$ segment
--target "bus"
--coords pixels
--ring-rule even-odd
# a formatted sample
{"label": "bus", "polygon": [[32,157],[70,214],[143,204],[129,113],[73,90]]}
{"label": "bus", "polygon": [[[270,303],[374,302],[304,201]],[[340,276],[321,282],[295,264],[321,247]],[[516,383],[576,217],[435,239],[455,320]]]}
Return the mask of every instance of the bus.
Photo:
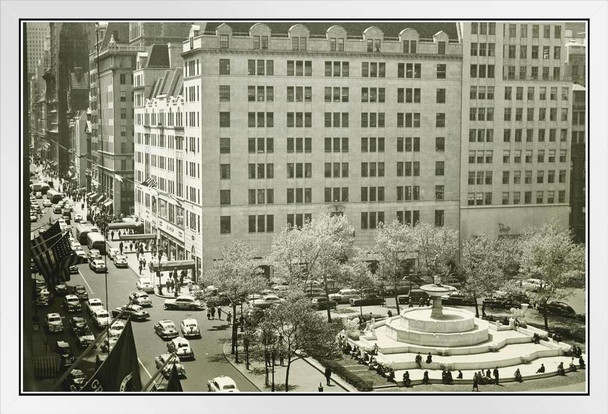
{"label": "bus", "polygon": [[96,230],[93,230],[91,225],[88,223],[79,223],[76,227],[76,237],[80,244],[84,245],[88,244],[88,237],[89,232],[93,232]]}
{"label": "bus", "polygon": [[105,239],[101,233],[95,232],[89,232],[87,236],[88,242],[88,246],[89,250],[92,249],[98,249],[101,254],[106,255],[106,243]]}
{"label": "bus", "polygon": [[47,183],[41,182],[37,182],[39,183],[34,183],[32,186],[32,191],[35,193],[39,191],[43,194],[46,194],[50,187]]}
{"label": "bus", "polygon": [[63,194],[53,189],[49,189],[47,192],[46,197],[54,204],[56,204],[63,199]]}

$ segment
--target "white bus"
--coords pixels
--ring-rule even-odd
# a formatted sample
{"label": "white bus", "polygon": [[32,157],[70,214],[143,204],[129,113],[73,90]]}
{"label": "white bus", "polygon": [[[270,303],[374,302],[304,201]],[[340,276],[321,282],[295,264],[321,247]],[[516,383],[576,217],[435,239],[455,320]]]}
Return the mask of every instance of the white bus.
{"label": "white bus", "polygon": [[92,249],[97,249],[102,254],[106,255],[106,242],[104,237],[101,233],[97,232],[93,232],[89,231],[87,235],[88,245],[89,250]]}
{"label": "white bus", "polygon": [[63,199],[63,194],[53,189],[49,189],[47,192],[46,197],[52,202],[50,203],[56,204]]}

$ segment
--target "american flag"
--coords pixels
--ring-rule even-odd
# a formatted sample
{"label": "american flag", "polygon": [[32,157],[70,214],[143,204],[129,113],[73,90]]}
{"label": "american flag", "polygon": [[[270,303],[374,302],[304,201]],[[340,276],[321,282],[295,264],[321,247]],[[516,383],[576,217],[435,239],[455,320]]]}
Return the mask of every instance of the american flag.
{"label": "american flag", "polygon": [[152,176],[149,177],[141,183],[143,185],[151,188],[155,188],[157,186],[157,182]]}
{"label": "american flag", "polygon": [[59,222],[55,222],[51,227],[32,241],[32,256],[36,266],[46,281],[50,289],[54,289],[57,284],[70,280],[69,268],[70,266],[85,262],[85,260],[74,253],[71,247],[68,233],[62,234]]}

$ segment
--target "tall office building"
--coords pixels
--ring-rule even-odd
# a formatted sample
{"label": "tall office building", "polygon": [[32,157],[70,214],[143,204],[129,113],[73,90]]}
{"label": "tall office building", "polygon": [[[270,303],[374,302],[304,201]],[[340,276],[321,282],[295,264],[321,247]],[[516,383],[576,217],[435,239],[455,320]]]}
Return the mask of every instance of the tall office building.
{"label": "tall office building", "polygon": [[537,226],[554,219],[562,226],[567,227],[569,210],[570,136],[572,113],[572,84],[566,74],[565,25],[559,22],[528,22],[518,23],[496,22],[467,22],[459,25],[463,46],[461,188],[461,230],[463,235],[486,233],[505,235],[518,235],[528,226]]}
{"label": "tall office building", "polygon": [[25,28],[27,32],[27,53],[28,73],[28,77],[35,76],[36,68],[40,63],[44,61],[45,53],[45,44],[46,40],[50,35],[50,26],[48,22],[25,22]]}

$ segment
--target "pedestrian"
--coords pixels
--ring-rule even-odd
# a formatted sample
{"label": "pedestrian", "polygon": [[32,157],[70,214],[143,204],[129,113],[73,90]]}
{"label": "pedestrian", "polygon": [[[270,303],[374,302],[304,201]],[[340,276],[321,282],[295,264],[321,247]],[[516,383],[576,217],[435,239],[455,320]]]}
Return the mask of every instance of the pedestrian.
{"label": "pedestrian", "polygon": [[389,309],[387,312],[387,318],[391,318],[392,316],[392,311]]}
{"label": "pedestrian", "polygon": [[111,240],[114,240],[114,231],[111,231]]}
{"label": "pedestrian", "polygon": [[426,363],[428,364],[432,363],[432,356],[430,352],[429,352],[426,359]]}
{"label": "pedestrian", "polygon": [[131,241],[129,248],[130,251],[133,251],[133,247],[134,247],[132,242]]}
{"label": "pedestrian", "polygon": [[332,372],[331,368],[328,365],[325,369],[325,374],[326,382],[327,386],[330,386],[330,383]]}
{"label": "pedestrian", "polygon": [[215,318],[215,307],[212,306],[211,309],[211,319],[214,320]]}
{"label": "pedestrian", "polygon": [[218,315],[218,319],[221,320],[222,320],[222,310],[220,306],[218,306],[217,311]]}
{"label": "pedestrian", "polygon": [[495,367],[495,369],[493,371],[494,381],[495,385],[499,385],[499,372],[497,367]]}
{"label": "pedestrian", "polygon": [[428,371],[424,371],[422,382],[423,384],[428,385],[430,381]]}
{"label": "pedestrian", "polygon": [[163,294],[163,287],[162,283],[159,283],[159,295],[162,296]]}
{"label": "pedestrian", "polygon": [[120,253],[122,256],[123,252],[123,247],[124,245],[122,241],[119,244]]}
{"label": "pedestrian", "polygon": [[228,311],[227,313],[227,317],[228,325],[231,325],[232,321],[232,315],[231,311]]}
{"label": "pedestrian", "polygon": [[421,366],[422,360],[422,358],[420,353],[419,351],[415,358],[415,361],[419,369],[422,369],[422,364]]}
{"label": "pedestrian", "polygon": [[463,379],[463,374],[461,370],[458,371],[457,379]]}
{"label": "pedestrian", "polygon": [[139,265],[139,273],[141,276],[142,270],[142,264],[140,260]]}
{"label": "pedestrian", "polygon": [[207,310],[207,317],[209,321],[211,319],[210,306]]}
{"label": "pedestrian", "polygon": [[478,375],[479,374],[475,373],[473,375],[473,384],[472,391],[478,391],[479,393],[479,384]]}

